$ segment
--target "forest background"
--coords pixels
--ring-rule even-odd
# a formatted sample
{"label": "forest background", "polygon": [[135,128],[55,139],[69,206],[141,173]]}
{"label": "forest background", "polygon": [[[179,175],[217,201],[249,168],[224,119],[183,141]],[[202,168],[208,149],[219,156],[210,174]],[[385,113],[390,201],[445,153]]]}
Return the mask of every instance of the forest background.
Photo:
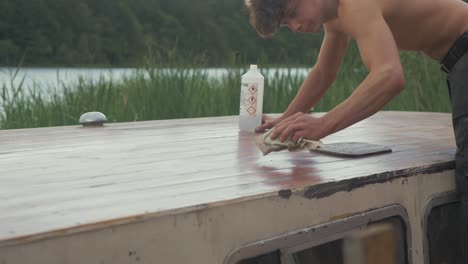
{"label": "forest background", "polygon": [[24,56],[23,66],[88,66],[139,67],[149,58],[160,64],[173,64],[174,58],[185,65],[223,66],[248,62],[290,65],[311,65],[321,42],[322,34],[293,35],[289,30],[282,30],[275,39],[266,40],[259,38],[248,22],[248,15],[242,0],[206,0],[200,1],[178,0],[14,0],[1,0],[0,6],[0,63],[4,66],[14,65]]}
{"label": "forest background", "polygon": [[[48,126],[75,125],[83,112],[98,111],[105,113],[111,122],[116,122],[231,115],[239,115],[240,78],[250,64],[258,64],[266,77],[263,111],[267,113],[280,113],[285,110],[304,80],[307,71],[314,65],[323,39],[323,32],[315,34],[295,34],[286,28],[281,28],[273,39],[261,39],[249,24],[247,11],[242,0],[33,0],[0,0],[0,66],[19,69],[24,67],[55,68],[81,67],[90,68],[131,68],[137,70],[137,74],[120,81],[102,79],[97,82],[92,82],[82,79],[73,84],[58,81],[55,87],[25,87],[22,82],[11,82],[13,87],[4,84],[0,88],[0,129]],[[383,110],[450,112],[450,105],[444,75],[439,69],[438,63],[419,53],[411,52],[400,52],[401,58],[407,80],[406,89]],[[328,111],[348,97],[368,73],[360,58],[356,44],[352,41],[338,76],[327,95],[314,107],[314,111]],[[212,68],[227,70],[226,74],[213,78],[209,77]],[[25,77],[13,71],[10,78],[18,80]]]}

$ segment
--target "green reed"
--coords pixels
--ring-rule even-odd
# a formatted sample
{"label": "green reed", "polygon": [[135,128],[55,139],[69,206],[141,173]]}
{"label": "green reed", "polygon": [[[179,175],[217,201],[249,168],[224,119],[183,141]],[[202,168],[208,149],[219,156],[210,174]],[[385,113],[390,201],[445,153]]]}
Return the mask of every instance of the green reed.
{"label": "green reed", "polygon": [[[50,88],[47,94],[41,93],[39,87],[34,87],[26,91],[21,84],[9,92],[5,86],[1,87],[0,106],[0,128],[5,129],[49,126],[76,125],[82,112],[99,111],[105,113],[111,122],[116,122],[235,115],[239,112],[240,78],[247,68],[232,68],[221,79],[210,78],[206,70],[202,69],[143,67],[133,76],[125,78],[120,82],[102,79],[94,83],[81,79],[74,85],[60,83],[58,87]],[[417,53],[401,53],[401,59],[405,69],[407,83],[406,89],[386,106],[385,110],[450,112],[450,105],[445,80],[436,63]],[[262,72],[266,76],[265,83],[264,113],[279,113],[285,110],[305,78],[305,74],[298,74],[294,68],[290,68],[283,74],[277,73],[270,77],[269,68],[263,68]],[[359,58],[355,56],[346,56],[337,79],[326,95],[315,107],[315,111],[328,111],[341,102],[354,91],[356,87],[365,77],[367,73]]]}

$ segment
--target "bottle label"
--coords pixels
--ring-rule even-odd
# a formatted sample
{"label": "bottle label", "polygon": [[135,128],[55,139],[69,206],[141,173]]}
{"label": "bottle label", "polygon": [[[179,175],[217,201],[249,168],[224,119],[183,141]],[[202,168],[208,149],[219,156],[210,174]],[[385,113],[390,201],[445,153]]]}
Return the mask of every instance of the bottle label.
{"label": "bottle label", "polygon": [[241,115],[243,115],[256,116],[257,112],[257,103],[258,87],[258,83],[241,83],[241,90],[240,107],[240,111]]}

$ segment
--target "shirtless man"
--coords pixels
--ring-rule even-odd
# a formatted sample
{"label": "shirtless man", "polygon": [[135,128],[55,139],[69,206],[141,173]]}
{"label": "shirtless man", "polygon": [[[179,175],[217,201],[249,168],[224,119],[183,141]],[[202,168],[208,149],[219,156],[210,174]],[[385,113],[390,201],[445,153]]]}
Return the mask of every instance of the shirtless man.
{"label": "shirtless man", "polygon": [[[460,0],[246,0],[246,5],[250,13],[250,23],[262,37],[271,37],[280,25],[285,25],[295,32],[318,32],[323,25],[325,35],[317,61],[287,109],[279,118],[273,119],[264,117],[265,123],[257,128],[255,132],[261,132],[274,127],[271,137],[274,139],[278,137],[283,141],[293,134],[292,139],[296,141],[300,138],[319,139],[343,129],[374,114],[381,109],[405,87],[405,79],[399,56],[398,49],[420,51],[441,63],[441,68],[446,72],[452,104],[452,114],[457,146],[456,163],[456,176],[457,186],[465,211],[465,222],[468,223],[468,153],[464,162],[464,144],[468,145],[468,138],[464,140],[464,133],[468,133],[468,5]],[[368,70],[368,75],[350,97],[322,117],[314,117],[303,113],[316,104],[333,82],[336,76],[351,38],[356,40],[363,61]],[[468,232],[464,231],[464,237],[468,239]],[[464,250],[468,251],[467,243]],[[467,164],[465,169],[462,164]]]}

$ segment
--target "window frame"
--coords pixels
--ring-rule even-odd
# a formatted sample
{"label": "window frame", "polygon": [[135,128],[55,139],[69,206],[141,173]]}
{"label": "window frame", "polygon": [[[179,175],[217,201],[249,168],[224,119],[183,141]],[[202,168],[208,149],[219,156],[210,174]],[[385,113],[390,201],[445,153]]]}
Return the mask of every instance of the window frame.
{"label": "window frame", "polygon": [[400,219],[402,225],[405,243],[404,243],[406,259],[408,264],[412,264],[411,247],[411,227],[408,215],[404,207],[399,204],[395,204],[361,213],[337,220],[298,230],[293,231],[288,233],[258,241],[242,246],[236,249],[229,254],[223,264],[236,264],[242,260],[251,258],[272,252],[278,250],[281,252],[281,264],[295,264],[293,254],[299,251],[335,240],[343,238],[353,230],[360,227],[368,225],[370,223],[384,220],[389,218],[396,217]]}
{"label": "window frame", "polygon": [[427,237],[428,231],[428,222],[429,216],[432,210],[436,207],[447,205],[453,203],[460,202],[455,191],[451,191],[444,193],[435,195],[429,198],[424,208],[424,217],[422,221],[423,229],[423,243],[424,259],[424,263],[430,263],[429,246],[428,235]]}

